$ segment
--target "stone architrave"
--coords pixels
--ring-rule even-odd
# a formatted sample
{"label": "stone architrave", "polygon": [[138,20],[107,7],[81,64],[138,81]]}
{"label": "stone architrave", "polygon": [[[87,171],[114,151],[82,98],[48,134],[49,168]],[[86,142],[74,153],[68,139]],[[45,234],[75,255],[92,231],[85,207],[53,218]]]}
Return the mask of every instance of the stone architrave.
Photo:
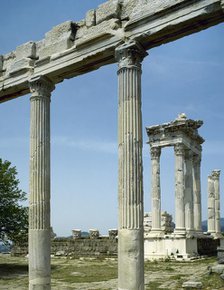
{"label": "stone architrave", "polygon": [[140,44],[133,42],[128,42],[116,48],[116,57],[119,66],[118,73],[119,101],[118,122],[119,126],[118,130],[119,154],[119,220],[118,243],[118,289],[122,290],[126,289],[131,290],[144,290],[144,250],[143,227],[143,194],[142,149],[142,123],[141,100],[141,63],[143,59],[147,54]]}
{"label": "stone architrave", "polygon": [[207,231],[212,234],[216,233],[215,232],[215,199],[214,186],[214,182],[212,176],[208,176],[208,227]]}
{"label": "stone architrave", "polygon": [[185,175],[185,223],[186,231],[188,232],[192,232],[194,229],[194,225],[193,206],[193,184],[192,161],[193,155],[191,150],[190,149],[186,149],[185,152],[185,166],[186,170]]}
{"label": "stone architrave", "polygon": [[220,179],[220,170],[213,170],[212,172],[212,176],[214,184],[214,188],[215,202],[215,231],[217,235],[221,234],[220,214]]}
{"label": "stone architrave", "polygon": [[151,154],[152,174],[152,225],[151,234],[152,232],[156,232],[160,233],[161,231],[161,198],[160,177],[160,162],[161,148],[159,147],[151,147],[151,151],[150,149]]}
{"label": "stone architrave", "polygon": [[45,77],[40,76],[31,79],[29,83],[30,85],[31,96],[30,100],[31,104],[30,127],[30,187],[29,210],[29,290],[46,290],[51,289],[50,275],[51,270],[50,266],[51,240],[50,213],[50,98],[51,92],[54,88],[54,84],[50,80]]}
{"label": "stone architrave", "polygon": [[185,147],[183,144],[179,143],[174,146],[175,156],[175,212],[176,214],[175,219],[176,225],[175,229],[175,233],[178,234],[184,235],[186,233],[185,222],[185,192],[184,188],[185,178],[184,171]]}
{"label": "stone architrave", "polygon": [[194,193],[193,197],[194,203],[194,227],[195,231],[200,232],[202,231],[202,215],[201,196],[201,152],[200,154],[194,155],[193,156],[193,189]]}

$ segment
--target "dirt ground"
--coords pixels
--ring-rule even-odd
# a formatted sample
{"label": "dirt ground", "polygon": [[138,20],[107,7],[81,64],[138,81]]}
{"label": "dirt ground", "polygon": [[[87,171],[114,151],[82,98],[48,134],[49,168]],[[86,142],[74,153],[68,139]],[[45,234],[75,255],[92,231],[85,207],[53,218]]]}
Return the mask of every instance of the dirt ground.
{"label": "dirt ground", "polygon": [[[68,290],[72,289],[87,290],[117,290],[117,259],[87,258],[73,259],[75,258],[52,258],[52,290]],[[219,289],[224,289],[224,281],[216,274],[209,275],[207,267],[216,264],[215,258],[208,258],[210,259],[205,259],[188,262],[176,262],[172,261],[150,262],[145,263],[145,290],[158,289],[183,289],[182,287],[183,282],[190,281],[200,281],[203,285],[203,289],[208,289],[212,290]],[[0,255],[0,290],[23,290],[28,289],[28,262],[26,257],[12,257],[9,255]]]}

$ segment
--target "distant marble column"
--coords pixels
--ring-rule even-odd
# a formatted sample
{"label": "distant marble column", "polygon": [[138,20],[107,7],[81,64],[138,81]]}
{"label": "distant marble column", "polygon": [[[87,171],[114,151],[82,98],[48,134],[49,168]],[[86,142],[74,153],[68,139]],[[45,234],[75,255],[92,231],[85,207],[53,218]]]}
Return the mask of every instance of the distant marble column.
{"label": "distant marble column", "polygon": [[192,232],[194,229],[194,225],[193,206],[193,166],[192,161],[193,155],[191,150],[187,149],[185,151],[185,166],[186,170],[185,175],[185,223],[186,231],[188,232]]}
{"label": "distant marble column", "polygon": [[119,158],[119,220],[118,243],[118,289],[122,290],[126,289],[131,290],[144,290],[144,250],[143,227],[143,199],[142,154],[142,124],[141,101],[141,63],[146,54],[145,50],[136,42],[130,42],[119,46],[116,50],[116,58],[119,62],[118,77],[119,82],[118,87],[119,91],[118,126]]}
{"label": "distant marble column", "polygon": [[160,162],[161,148],[159,147],[151,147],[151,154],[152,174],[152,224],[152,228],[151,233],[160,233],[161,231],[161,200],[160,179]]}
{"label": "distant marble column", "polygon": [[212,177],[214,182],[214,186],[215,202],[215,231],[217,235],[221,234],[220,214],[220,179],[220,170],[213,170],[212,173]]}
{"label": "distant marble column", "polygon": [[201,196],[201,154],[197,154],[199,155],[193,155],[193,183],[194,199],[193,197],[194,203],[194,227],[195,231],[200,232],[202,231],[202,215]]}
{"label": "distant marble column", "polygon": [[50,265],[50,251],[51,238],[50,215],[50,96],[54,86],[51,81],[44,77],[40,76],[41,77],[35,77],[30,80],[30,90],[32,94],[30,100],[31,104],[30,127],[30,186],[29,209],[29,290],[47,290],[51,289],[51,285],[50,274],[51,270]]}
{"label": "distant marble column", "polygon": [[214,185],[214,181],[212,177],[213,176],[208,176],[208,227],[207,231],[212,234],[216,233],[215,232],[215,200]]}
{"label": "distant marble column", "polygon": [[184,190],[185,186],[184,185],[185,180],[184,169],[184,164],[185,146],[182,144],[177,144],[174,146],[175,154],[175,215],[176,213],[175,220],[176,224],[175,231],[176,234],[184,235],[186,234],[185,221],[185,205]]}

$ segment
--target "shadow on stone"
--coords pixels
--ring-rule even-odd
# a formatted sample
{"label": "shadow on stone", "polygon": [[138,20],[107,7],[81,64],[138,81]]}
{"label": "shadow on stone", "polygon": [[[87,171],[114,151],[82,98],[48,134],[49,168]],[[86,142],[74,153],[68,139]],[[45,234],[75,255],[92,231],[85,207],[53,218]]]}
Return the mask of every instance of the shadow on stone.
{"label": "shadow on stone", "polygon": [[0,278],[8,277],[17,275],[21,275],[22,274],[27,275],[28,273],[28,265],[9,264],[0,264]]}

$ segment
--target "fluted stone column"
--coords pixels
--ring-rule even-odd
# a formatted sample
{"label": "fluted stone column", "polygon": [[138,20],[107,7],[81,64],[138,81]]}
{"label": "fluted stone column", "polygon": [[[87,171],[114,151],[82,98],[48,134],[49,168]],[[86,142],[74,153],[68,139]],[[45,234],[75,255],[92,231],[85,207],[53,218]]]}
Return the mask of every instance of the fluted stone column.
{"label": "fluted stone column", "polygon": [[119,163],[119,220],[118,243],[118,290],[140,290],[144,289],[144,252],[143,229],[143,189],[142,166],[142,124],[141,101],[141,63],[146,54],[145,50],[137,43],[133,42],[123,44],[116,49],[116,58],[119,62],[118,77],[119,96],[118,121]]}
{"label": "fluted stone column", "polygon": [[207,231],[212,234],[216,233],[215,232],[215,200],[214,185],[214,181],[212,177],[213,176],[208,176],[208,227]]}
{"label": "fluted stone column", "polygon": [[213,170],[212,172],[212,176],[214,184],[215,203],[215,231],[217,235],[221,234],[220,214],[220,179],[220,170]]}
{"label": "fluted stone column", "polygon": [[151,147],[151,154],[152,174],[152,228],[151,233],[160,233],[161,231],[161,199],[160,178],[160,162],[161,148],[159,147]]}
{"label": "fluted stone column", "polygon": [[193,155],[193,180],[194,202],[194,227],[195,231],[200,232],[202,232],[202,215],[201,196],[201,154],[197,155]]}
{"label": "fluted stone column", "polygon": [[184,185],[185,181],[184,170],[185,152],[185,148],[183,144],[177,144],[174,146],[175,156],[175,214],[176,212],[175,220],[176,224],[175,231],[176,234],[184,235],[186,233],[185,222],[185,200],[184,195],[185,189],[184,191],[185,186]]}
{"label": "fluted stone column", "polygon": [[185,175],[185,225],[187,232],[192,232],[194,229],[194,225],[193,206],[193,170],[192,157],[193,159],[192,151],[188,149],[186,149],[185,152],[185,166],[186,170]]}
{"label": "fluted stone column", "polygon": [[50,96],[54,86],[51,81],[44,77],[35,77],[30,80],[30,88],[32,95],[30,99],[31,103],[30,128],[30,186],[29,209],[29,290],[47,290],[51,289],[50,272],[50,243],[51,239],[50,216]]}

